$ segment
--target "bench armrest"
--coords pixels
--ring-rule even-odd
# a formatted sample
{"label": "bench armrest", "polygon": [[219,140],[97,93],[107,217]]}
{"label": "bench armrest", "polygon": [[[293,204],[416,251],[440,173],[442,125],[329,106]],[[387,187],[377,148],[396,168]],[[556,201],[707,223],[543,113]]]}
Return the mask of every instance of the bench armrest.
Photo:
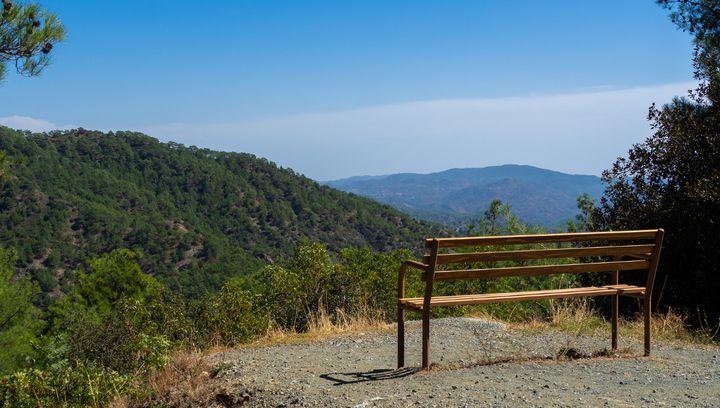
{"label": "bench armrest", "polygon": [[429,265],[422,263],[418,261],[410,260],[405,260],[401,266],[401,270],[404,266],[406,270],[409,266],[415,269],[420,270],[424,272],[429,268]]}
{"label": "bench armrest", "polygon": [[405,294],[405,274],[408,268],[416,269],[425,273],[430,266],[420,262],[411,260],[405,260],[401,265],[398,272],[398,299],[403,298]]}

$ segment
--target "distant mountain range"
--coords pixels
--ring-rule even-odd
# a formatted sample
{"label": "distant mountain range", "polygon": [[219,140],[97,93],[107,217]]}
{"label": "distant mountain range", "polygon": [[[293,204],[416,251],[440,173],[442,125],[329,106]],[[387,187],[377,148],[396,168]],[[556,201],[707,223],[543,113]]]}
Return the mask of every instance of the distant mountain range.
{"label": "distant mountain range", "polygon": [[359,176],[325,182],[329,186],[366,197],[388,204],[419,219],[438,222],[454,226],[460,226],[475,221],[486,210],[493,199],[498,199],[510,205],[513,212],[525,222],[550,227],[560,226],[577,214],[577,197],[585,192],[596,200],[603,194],[603,186],[599,177],[591,175],[573,175],[525,165],[503,165],[479,168],[452,169],[436,173],[426,174],[405,173],[379,176]]}

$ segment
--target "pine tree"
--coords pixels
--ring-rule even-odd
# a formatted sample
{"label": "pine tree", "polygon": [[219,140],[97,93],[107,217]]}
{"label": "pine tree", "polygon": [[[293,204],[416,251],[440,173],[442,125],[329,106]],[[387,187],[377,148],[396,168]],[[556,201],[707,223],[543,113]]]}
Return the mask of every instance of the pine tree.
{"label": "pine tree", "polygon": [[5,78],[8,64],[13,63],[18,73],[28,76],[37,76],[50,62],[50,54],[55,44],[63,40],[65,36],[65,31],[57,16],[34,3],[27,4],[15,3],[10,0],[2,0],[2,11],[0,15],[0,81]]}

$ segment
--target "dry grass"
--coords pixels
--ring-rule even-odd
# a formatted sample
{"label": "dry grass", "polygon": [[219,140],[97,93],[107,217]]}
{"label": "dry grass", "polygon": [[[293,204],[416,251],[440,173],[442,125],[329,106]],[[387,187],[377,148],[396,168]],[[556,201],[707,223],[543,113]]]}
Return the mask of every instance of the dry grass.
{"label": "dry grass", "polygon": [[206,386],[210,377],[211,367],[206,360],[204,355],[198,352],[177,352],[171,359],[168,365],[163,369],[153,374],[148,380],[148,386],[154,396],[158,396],[162,401],[173,400],[173,406],[178,406],[177,402],[198,403],[207,402],[213,391]]}
{"label": "dry grass", "polygon": [[304,332],[298,332],[294,330],[275,327],[271,327],[265,335],[240,347],[254,347],[259,345],[292,344],[306,343],[349,333],[361,333],[369,331],[391,330],[392,326],[383,319],[381,314],[366,308],[359,313],[348,314],[341,310],[336,310],[333,317],[324,310],[314,314],[310,318],[308,324],[308,330]]}
{"label": "dry grass", "polygon": [[[688,319],[687,315],[671,309],[664,313],[653,313],[651,325],[651,335],[653,339],[670,343],[674,343],[684,345],[705,345],[713,343],[713,335],[702,329],[696,330],[691,329],[687,323]],[[619,329],[621,334],[637,337],[642,337],[644,328],[642,317],[638,317],[630,321],[622,320]]]}
{"label": "dry grass", "polygon": [[[161,406],[186,407],[205,406],[223,396],[232,395],[228,388],[237,388],[240,384],[231,385],[227,382],[213,381],[220,367],[213,356],[231,349],[224,346],[216,346],[206,351],[179,351],[172,355],[168,363],[163,369],[152,373],[145,383],[146,394],[141,398],[134,399],[126,396],[115,399],[110,406],[114,408],[131,408],[149,406]],[[367,309],[358,314],[350,315],[338,309],[333,317],[323,311],[311,317],[307,332],[300,333],[290,330],[271,328],[266,335],[252,342],[241,345],[238,347],[250,347],[263,345],[304,343],[324,339],[343,334],[382,330],[390,330],[391,326],[381,318],[380,314]]]}
{"label": "dry grass", "polygon": [[333,320],[325,310],[320,310],[320,312],[312,316],[309,322],[308,329],[308,333],[319,336],[330,334],[337,334],[357,332],[372,330],[389,327],[379,312],[374,311],[367,309],[362,310],[358,313],[350,315],[339,309],[337,309]]}
{"label": "dry grass", "polygon": [[[598,311],[593,308],[588,298],[577,298],[552,301],[548,319],[534,319],[528,322],[516,324],[513,326],[524,331],[536,332],[546,330],[556,330],[576,335],[609,336],[611,325]],[[711,344],[717,333],[706,329],[694,330],[689,327],[686,315],[673,310],[662,313],[652,313],[651,333],[652,339],[663,342],[685,345],[700,345]],[[619,335],[637,338],[642,338],[644,334],[643,316],[639,315],[631,319],[619,319]]]}
{"label": "dry grass", "polygon": [[161,406],[184,407],[206,406],[224,391],[219,383],[212,381],[215,370],[209,360],[210,352],[186,351],[178,351],[170,357],[168,364],[162,369],[151,373],[144,385],[145,390],[144,395],[140,398],[121,397],[113,401],[110,406],[114,408],[130,408],[148,406]]}
{"label": "dry grass", "polygon": [[551,300],[550,306],[550,322],[553,327],[579,334],[597,334],[607,328],[609,324],[592,306],[589,298],[572,298],[568,299]]}
{"label": "dry grass", "polygon": [[598,335],[606,330],[609,330],[609,323],[594,310],[590,302],[587,298],[574,298],[570,299],[564,299],[550,300],[547,317],[541,318],[537,317],[524,322],[514,323],[510,326],[520,330],[534,333],[549,330],[554,330],[571,333],[578,335]]}

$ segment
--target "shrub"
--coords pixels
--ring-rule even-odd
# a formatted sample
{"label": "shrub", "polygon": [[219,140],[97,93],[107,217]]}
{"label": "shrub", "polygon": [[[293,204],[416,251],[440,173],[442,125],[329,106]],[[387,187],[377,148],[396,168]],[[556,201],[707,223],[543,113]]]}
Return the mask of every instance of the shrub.
{"label": "shrub", "polygon": [[[395,319],[397,303],[397,288],[398,270],[401,262],[411,257],[411,252],[399,250],[387,254],[376,253],[368,248],[359,249],[346,249],[341,252],[341,267],[338,274],[338,278],[345,281],[344,286],[337,286],[336,290],[342,290],[335,297],[343,296],[342,309],[350,313],[371,309],[380,314],[383,319],[390,320]],[[408,273],[406,277],[406,294],[413,296],[421,292],[419,274]]]}
{"label": "shrub", "polygon": [[33,285],[28,277],[23,275],[17,276],[14,265],[17,258],[14,251],[0,248],[0,351],[0,374],[9,373],[20,367],[24,366],[25,359],[32,351],[30,345],[45,324],[41,319],[42,312],[33,305],[38,289]]}
{"label": "shrub", "polygon": [[165,363],[168,355],[175,347],[168,334],[172,334],[172,328],[164,325],[165,321],[154,316],[153,308],[161,307],[153,304],[148,305],[137,299],[125,299],[116,304],[114,312],[99,318],[91,312],[86,311],[78,313],[68,325],[67,348],[67,357],[72,361],[90,361],[110,369],[129,374],[144,373],[153,368],[161,368]]}
{"label": "shrub", "polygon": [[234,345],[251,339],[267,332],[270,325],[270,320],[266,310],[259,301],[260,294],[255,294],[243,288],[244,284],[243,278],[236,278],[227,282],[217,294],[208,298],[200,314],[197,324],[202,327],[210,341],[217,344]]}
{"label": "shrub", "polygon": [[[375,253],[366,248],[342,250],[339,262],[333,262],[324,244],[308,244],[300,247],[296,255],[286,266],[268,265],[249,279],[239,279],[238,284],[255,295],[260,310],[265,311],[274,324],[283,329],[306,331],[311,323],[320,316],[333,324],[359,317],[388,319],[393,317],[396,303],[397,270],[402,259],[409,257],[409,251],[396,251],[390,254]],[[415,290],[420,279],[409,279],[408,290]]]}
{"label": "shrub", "polygon": [[54,334],[63,334],[66,348],[65,356],[70,362],[85,361],[126,374],[140,374],[164,365],[168,354],[177,346],[189,338],[192,330],[185,313],[185,304],[154,278],[142,272],[137,262],[137,253],[122,249],[90,262],[90,273],[80,274],[78,284],[71,293],[59,300],[51,309],[54,319]]}
{"label": "shrub", "polygon": [[0,406],[17,408],[32,407],[104,407],[112,399],[131,391],[133,386],[133,378],[89,364],[81,363],[75,366],[63,365],[41,369],[34,368],[21,370],[7,376],[0,378]]}

